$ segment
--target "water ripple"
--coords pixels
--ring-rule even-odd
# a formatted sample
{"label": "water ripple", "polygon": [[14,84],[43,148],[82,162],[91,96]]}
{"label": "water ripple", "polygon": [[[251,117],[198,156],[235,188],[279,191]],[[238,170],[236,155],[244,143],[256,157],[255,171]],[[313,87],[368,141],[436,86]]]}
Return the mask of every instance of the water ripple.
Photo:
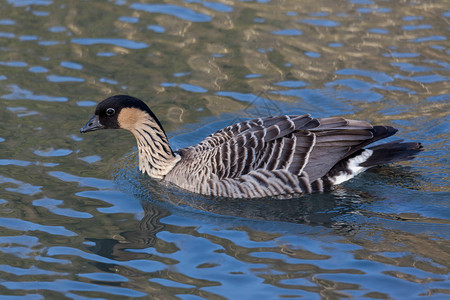
{"label": "water ripple", "polygon": [[298,81],[285,81],[274,83],[274,85],[283,86],[285,87],[296,88],[307,86],[308,84],[302,81],[296,80]]}
{"label": "water ripple", "polygon": [[272,31],[273,34],[279,35],[296,36],[302,35],[302,31],[297,29],[281,29],[283,30]]}
{"label": "water ripple", "polygon": [[34,66],[29,68],[29,71],[33,73],[45,73],[49,71],[47,68],[40,66]]}
{"label": "water ripple", "polygon": [[78,275],[78,276],[98,281],[115,282],[125,282],[129,281],[129,279],[125,277],[118,274],[104,273],[81,273],[76,275]]}
{"label": "water ripple", "polygon": [[257,104],[266,101],[271,101],[268,99],[263,98],[251,93],[243,93],[228,91],[220,91],[215,94],[219,96],[230,97],[236,100],[247,102],[249,102],[253,104]]}
{"label": "water ripple", "polygon": [[181,288],[190,289],[195,288],[195,286],[187,284],[177,282],[172,280],[160,278],[152,278],[148,280],[151,282],[157,283],[159,284],[168,287]]}
{"label": "water ripple", "polygon": [[101,160],[101,157],[97,155],[91,155],[93,156],[80,157],[79,159],[88,163],[91,164]]}
{"label": "water ripple", "polygon": [[147,48],[150,46],[147,44],[142,42],[138,42],[126,39],[112,38],[73,38],[75,39],[71,39],[72,43],[84,45],[91,45],[104,44],[116,46],[125,48],[130,49],[140,49]]}
{"label": "water ripple", "polygon": [[40,269],[35,266],[31,266],[30,268],[23,268],[15,267],[7,265],[0,265],[0,271],[16,275],[17,276],[26,276],[43,275],[47,275],[51,276],[56,275],[70,275],[67,273],[62,273],[51,271]]}
{"label": "water ripple", "polygon": [[[186,91],[197,93],[205,93],[208,91],[202,87],[190,84],[183,83],[179,84],[167,82],[163,82],[165,83],[161,83],[161,86],[166,87],[175,87],[177,86]],[[180,76],[175,76],[178,77]]]}
{"label": "water ripple", "polygon": [[[217,0],[144,1],[114,0],[58,1],[8,0],[0,9],[0,152],[0,275],[0,298],[103,298],[224,299],[333,298],[444,298],[448,293],[448,252],[443,246],[449,238],[448,181],[448,87],[449,75],[448,18],[450,14],[444,0],[407,2],[364,0],[347,0],[335,5],[323,1]],[[111,131],[80,135],[78,130],[95,110],[96,99],[123,92],[145,99],[166,126],[172,145],[179,147],[193,145],[212,132],[239,121],[271,114],[311,114],[315,117],[342,116],[398,127],[398,139],[423,141],[426,149],[415,160],[373,169],[329,193],[281,201],[266,199],[250,201],[201,197],[150,180],[139,172],[134,137],[127,132]]]}
{"label": "water ripple", "polygon": [[27,246],[31,247],[35,247],[39,245],[40,245],[39,240],[37,237],[25,235],[22,235],[18,236],[0,236],[0,244],[14,244]]}
{"label": "water ripple", "polygon": [[48,174],[66,182],[75,182],[79,183],[80,186],[84,186],[97,188],[100,189],[109,189],[113,188],[113,184],[110,180],[106,180],[97,178],[87,177],[81,177],[73,175],[70,174],[65,172],[59,171],[53,171]]}
{"label": "water ripple", "polygon": [[444,41],[448,39],[444,36],[426,36],[428,37],[423,37],[410,40],[412,41],[410,42],[416,43],[420,43],[434,41]]}
{"label": "water ripple", "polygon": [[372,28],[368,30],[370,31],[368,32],[379,34],[389,34],[389,30],[381,28]]}
{"label": "water ripple", "polygon": [[382,55],[385,57],[404,58],[412,58],[420,56],[421,55],[417,53],[403,52],[397,52],[393,51],[395,52],[385,53]]}
{"label": "water ripple", "polygon": [[74,151],[67,149],[57,149],[51,148],[47,150],[37,150],[33,151],[33,153],[39,156],[44,157],[55,157],[66,156],[72,153]]}
{"label": "water ripple", "polygon": [[59,200],[47,198],[42,199],[35,200],[31,203],[35,206],[45,207],[46,208],[54,214],[59,215],[65,216],[73,218],[91,218],[93,217],[90,213],[82,212],[67,208],[63,208],[59,207],[57,207],[65,202],[63,200]]}
{"label": "water ripple", "polygon": [[38,224],[28,221],[12,218],[0,217],[0,226],[9,229],[27,232],[30,231],[40,231],[48,233],[53,235],[72,236],[77,236],[77,234],[67,229],[63,226],[59,226],[45,225]]}
{"label": "water ripple", "polygon": [[335,73],[339,75],[357,75],[370,78],[376,82],[381,84],[389,82],[392,82],[394,79],[390,76],[384,73],[376,71],[370,70],[350,69],[342,69],[335,72]]}
{"label": "water ripple", "polygon": [[423,20],[423,17],[421,16],[404,16],[402,19],[405,21],[410,21]]}
{"label": "water ripple", "polygon": [[185,84],[183,83],[178,85],[181,89],[192,92],[199,93],[206,93],[207,91],[207,90],[199,86],[194,85],[190,84]]}
{"label": "water ripple", "polygon": [[5,177],[0,175],[0,184],[5,183],[11,183],[18,186],[17,188],[5,188],[5,190],[22,194],[31,195],[33,195],[41,192],[41,190],[42,186],[36,186],[11,178]]}
{"label": "water ripple", "polygon": [[426,84],[429,83],[441,82],[445,82],[449,80],[450,78],[448,77],[436,74],[432,75],[428,75],[416,76],[407,77],[403,76],[399,76],[397,77],[403,79],[407,80],[410,80]]}
{"label": "water ripple", "polygon": [[131,17],[121,16],[123,17],[119,17],[119,20],[123,22],[130,23],[136,23],[140,20],[139,19],[135,17]]}
{"label": "water ripple", "polygon": [[103,83],[114,84],[112,85],[118,84],[118,82],[114,80],[102,77],[98,80]]}
{"label": "water ripple", "polygon": [[0,66],[4,66],[15,67],[25,67],[29,65],[25,62],[21,61],[12,61],[4,62],[0,61]]}
{"label": "water ripple", "polygon": [[29,161],[10,159],[0,159],[0,166],[4,166],[11,165],[25,167],[35,165],[35,166],[54,167],[58,165],[59,164],[51,163],[42,163],[38,161]]}
{"label": "water ripple", "polygon": [[48,31],[55,33],[65,32],[67,29],[63,26],[54,26],[47,29],[50,30]]}
{"label": "water ripple", "polygon": [[392,65],[397,67],[401,70],[407,72],[427,72],[431,71],[431,68],[422,66],[415,65],[410,63],[402,62],[397,62],[395,63],[391,63]]}
{"label": "water ripple", "polygon": [[13,4],[13,6],[18,7],[28,6],[35,5],[47,6],[53,3],[53,1],[51,0],[8,0],[8,3]]}
{"label": "water ripple", "polygon": [[38,11],[34,10],[32,11],[33,15],[41,17],[45,17],[50,15],[50,13],[46,11]]}
{"label": "water ripple", "polygon": [[23,99],[39,101],[52,102],[65,102],[69,100],[65,97],[57,97],[45,95],[37,95],[35,94],[31,91],[24,89],[20,88],[18,85],[12,84],[7,86],[7,87],[11,92],[12,93],[6,95],[2,95],[0,98],[7,100],[23,100]]}
{"label": "water ripple", "polygon": [[163,33],[165,32],[165,28],[161,26],[157,25],[148,25],[147,28],[148,29],[153,31],[157,33]]}
{"label": "water ripple", "polygon": [[198,3],[203,5],[204,7],[212,9],[220,12],[229,13],[233,11],[233,7],[219,2],[211,2],[200,0],[186,0],[183,2],[188,3]]}
{"label": "water ripple", "polygon": [[29,110],[25,107],[7,107],[7,110],[12,112],[16,114],[19,118],[28,116],[37,115],[40,113],[36,111],[31,111]]}
{"label": "water ripple", "polygon": [[16,21],[11,19],[1,19],[0,21],[0,25],[15,25],[16,23]]}
{"label": "water ripple", "polygon": [[389,13],[393,11],[389,8],[380,7],[372,8],[365,7],[363,8],[357,8],[356,10],[361,13],[363,14],[376,13]]}
{"label": "water ripple", "polygon": [[66,82],[84,82],[84,80],[83,78],[67,76],[53,75],[49,75],[46,77],[48,81],[53,82],[59,83]]}
{"label": "water ripple", "polygon": [[140,259],[125,261],[119,261],[108,258],[98,255],[86,252],[79,249],[69,247],[61,246],[55,246],[47,249],[47,255],[52,256],[64,255],[65,256],[69,255],[73,256],[77,256],[86,260],[108,264],[118,265],[122,265],[126,266],[145,272],[154,272],[162,270],[167,266],[160,262],[152,260],[148,260]]}
{"label": "water ripple", "polygon": [[300,20],[299,22],[317,26],[332,27],[340,26],[340,23],[336,21],[329,20],[323,19],[302,19],[304,20]]}
{"label": "water ripple", "polygon": [[70,69],[76,70],[80,70],[84,67],[81,64],[67,61],[63,61],[59,64],[63,67]]}
{"label": "water ripple", "polygon": [[181,19],[188,21],[197,22],[207,22],[211,21],[211,17],[205,14],[197,12],[189,8],[170,4],[154,4],[138,3],[134,3],[129,6],[133,9],[145,11],[151,13],[159,13],[174,16]]}
{"label": "water ripple", "polygon": [[0,282],[0,284],[8,289],[13,290],[36,290],[36,286],[38,285],[39,289],[52,291],[59,292],[65,294],[71,291],[75,291],[96,292],[100,291],[107,294],[130,297],[142,297],[146,295],[145,293],[137,291],[132,289],[119,287],[109,286],[96,284],[77,281],[64,279],[58,279],[51,282],[40,281],[22,282],[6,281]]}
{"label": "water ripple", "polygon": [[427,24],[423,24],[419,25],[406,25],[402,26],[402,29],[407,31],[420,30],[428,29],[432,29],[432,26]]}
{"label": "water ripple", "polygon": [[15,38],[16,35],[14,33],[8,32],[0,32],[0,37],[3,38],[8,38],[10,39]]}

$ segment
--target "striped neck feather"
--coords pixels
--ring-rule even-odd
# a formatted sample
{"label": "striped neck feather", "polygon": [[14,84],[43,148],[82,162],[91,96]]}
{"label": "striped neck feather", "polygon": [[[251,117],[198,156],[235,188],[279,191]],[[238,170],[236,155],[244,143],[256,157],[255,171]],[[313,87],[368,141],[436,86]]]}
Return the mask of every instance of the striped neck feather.
{"label": "striped neck feather", "polygon": [[139,168],[142,173],[146,172],[151,177],[160,179],[170,172],[175,165],[181,158],[179,155],[174,153],[170,147],[168,140],[163,130],[155,120],[147,115],[140,120],[142,121],[135,124],[134,128],[130,129],[136,138],[138,146],[139,156]]}

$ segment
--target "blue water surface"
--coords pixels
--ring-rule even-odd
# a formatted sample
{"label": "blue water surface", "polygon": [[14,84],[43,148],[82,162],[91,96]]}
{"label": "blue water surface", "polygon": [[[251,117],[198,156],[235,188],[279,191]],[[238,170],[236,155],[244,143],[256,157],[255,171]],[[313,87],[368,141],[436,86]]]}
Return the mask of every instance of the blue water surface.
{"label": "blue water surface", "polygon": [[[11,299],[326,299],[446,299],[449,293],[450,190],[448,183],[450,113],[448,25],[449,12],[446,1],[399,3],[395,1],[351,0],[337,4],[312,1],[202,1],[115,1],[7,0],[0,5],[0,239],[0,298]],[[310,114],[316,118],[339,116],[397,128],[399,132],[385,141],[403,140],[422,143],[425,149],[413,160],[372,168],[330,192],[285,199],[223,199],[196,195],[148,178],[139,171],[135,137],[125,130],[102,130],[81,135],[79,131],[94,113],[98,101],[115,94],[128,94],[144,100],[162,123],[174,150],[196,144],[212,133],[234,123],[265,116],[283,114],[297,115]]]}

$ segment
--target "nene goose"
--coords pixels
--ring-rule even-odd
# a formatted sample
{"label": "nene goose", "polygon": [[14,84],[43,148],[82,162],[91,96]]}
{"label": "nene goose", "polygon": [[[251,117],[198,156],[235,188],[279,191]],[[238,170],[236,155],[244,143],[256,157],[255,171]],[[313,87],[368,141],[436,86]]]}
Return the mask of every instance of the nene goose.
{"label": "nene goose", "polygon": [[259,118],[231,125],[210,135],[197,145],[172,151],[161,123],[145,103],[138,99],[127,95],[117,95],[108,98],[99,103],[93,116],[81,130],[82,133],[101,129],[126,129],[132,132],[137,139],[140,171],[155,179],[161,179],[174,184],[188,191],[206,195],[239,198],[246,198],[299,195],[306,193],[327,191],[333,186],[348,180],[372,166],[411,159],[423,148],[420,143],[395,141],[367,148],[362,148],[372,143],[395,134],[398,130],[389,126],[373,126],[364,121],[348,120],[340,117],[314,118],[309,115],[287,115]]}

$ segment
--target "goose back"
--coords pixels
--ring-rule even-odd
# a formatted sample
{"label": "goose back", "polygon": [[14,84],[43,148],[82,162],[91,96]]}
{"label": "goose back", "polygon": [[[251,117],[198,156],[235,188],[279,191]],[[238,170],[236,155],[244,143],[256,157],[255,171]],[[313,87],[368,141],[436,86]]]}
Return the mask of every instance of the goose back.
{"label": "goose back", "polygon": [[178,150],[181,159],[165,177],[166,180],[193,192],[217,196],[236,197],[260,197],[284,194],[294,194],[311,192],[317,190],[322,191],[332,185],[331,179],[323,178],[339,161],[359,150],[365,145],[379,138],[373,126],[366,122],[345,119],[338,117],[314,119],[310,115],[292,116],[280,116],[254,119],[229,126],[210,135],[197,145]]}

